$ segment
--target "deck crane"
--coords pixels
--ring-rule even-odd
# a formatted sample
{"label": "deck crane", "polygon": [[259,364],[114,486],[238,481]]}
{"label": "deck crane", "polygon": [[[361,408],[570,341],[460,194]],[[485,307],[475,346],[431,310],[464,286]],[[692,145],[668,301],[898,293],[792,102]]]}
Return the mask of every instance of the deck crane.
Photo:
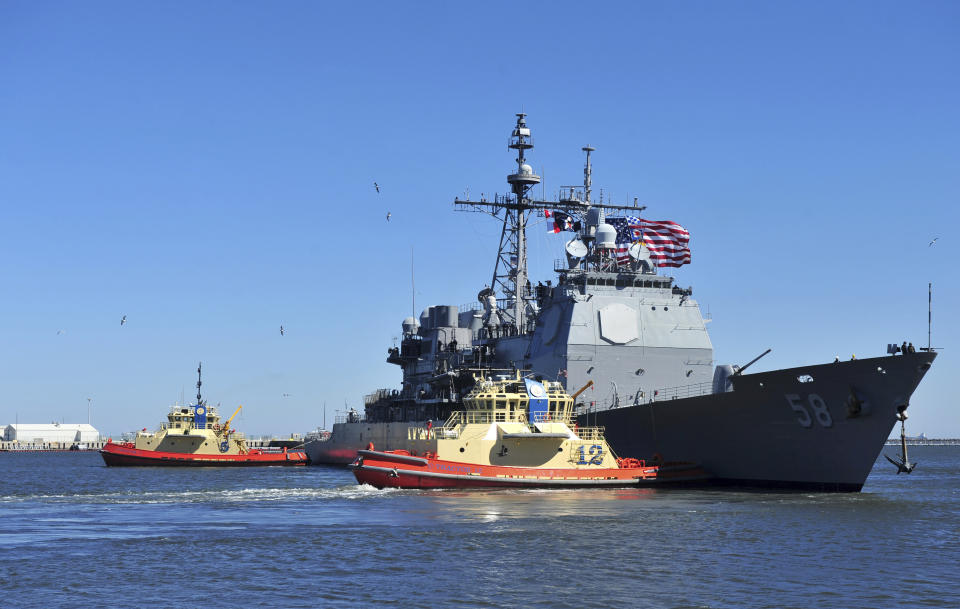
{"label": "deck crane", "polygon": [[228,433],[230,428],[230,424],[233,419],[242,409],[242,405],[239,405],[232,415],[226,420],[222,427],[224,433]]}

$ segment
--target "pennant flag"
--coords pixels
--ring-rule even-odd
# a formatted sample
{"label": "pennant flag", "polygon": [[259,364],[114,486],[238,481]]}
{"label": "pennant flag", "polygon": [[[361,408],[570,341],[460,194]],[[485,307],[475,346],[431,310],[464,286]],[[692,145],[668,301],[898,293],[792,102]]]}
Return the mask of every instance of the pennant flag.
{"label": "pennant flag", "polygon": [[563,212],[557,211],[550,212],[549,210],[545,210],[545,217],[550,218],[552,217],[554,221],[553,225],[547,224],[548,228],[548,232],[557,233],[564,231],[579,231],[581,227],[581,223],[573,220],[572,216]]}
{"label": "pennant flag", "polygon": [[629,245],[641,240],[648,249],[652,261],[660,267],[678,267],[691,262],[691,256],[689,245],[689,232],[680,225],[670,221],[653,221],[631,216],[621,218],[607,218],[606,222],[617,228],[617,262],[625,262],[629,260],[628,249]]}

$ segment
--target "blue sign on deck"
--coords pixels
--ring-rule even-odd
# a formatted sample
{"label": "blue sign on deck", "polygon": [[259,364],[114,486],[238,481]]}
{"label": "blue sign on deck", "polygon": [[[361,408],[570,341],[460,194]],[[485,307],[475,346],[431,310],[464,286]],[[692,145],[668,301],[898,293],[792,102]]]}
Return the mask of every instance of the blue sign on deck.
{"label": "blue sign on deck", "polygon": [[528,413],[529,421],[534,422],[544,421],[547,417],[548,409],[548,400],[547,393],[542,383],[529,379],[524,379],[526,386],[528,397]]}
{"label": "blue sign on deck", "polygon": [[205,429],[207,422],[207,410],[205,406],[201,405],[195,405],[194,408],[194,421],[196,429]]}

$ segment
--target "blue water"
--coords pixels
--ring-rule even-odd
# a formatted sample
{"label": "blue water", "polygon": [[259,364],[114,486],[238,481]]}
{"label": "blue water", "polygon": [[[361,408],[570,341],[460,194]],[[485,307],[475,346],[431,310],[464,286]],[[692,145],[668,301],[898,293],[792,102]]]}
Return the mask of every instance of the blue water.
{"label": "blue water", "polygon": [[380,491],[356,485],[347,470],[326,467],[225,469],[106,468],[96,453],[0,454],[0,602],[6,607],[391,607],[658,607],[959,607],[960,599],[960,447],[916,447],[910,455],[921,464],[911,476],[896,476],[891,465],[879,461],[861,494],[771,493],[719,490]]}

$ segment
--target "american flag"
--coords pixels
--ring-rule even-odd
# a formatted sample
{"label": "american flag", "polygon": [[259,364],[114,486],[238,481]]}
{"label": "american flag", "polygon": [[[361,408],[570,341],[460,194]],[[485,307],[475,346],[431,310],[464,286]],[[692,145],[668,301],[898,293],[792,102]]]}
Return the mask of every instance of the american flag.
{"label": "american flag", "polygon": [[[617,229],[616,243],[618,244],[617,255],[618,262],[626,262],[629,258],[627,250],[630,244],[642,240],[649,251],[651,260],[661,267],[678,267],[691,262],[691,256],[689,245],[690,233],[677,223],[669,221],[653,221],[631,216],[620,218],[606,218],[607,222]],[[627,244],[620,248],[620,243]]]}
{"label": "american flag", "polygon": [[630,259],[628,252],[629,245],[641,240],[642,236],[640,228],[641,219],[633,216],[627,216],[625,217],[607,217],[606,222],[615,228],[617,232],[616,239],[616,255],[618,263],[627,263]]}

